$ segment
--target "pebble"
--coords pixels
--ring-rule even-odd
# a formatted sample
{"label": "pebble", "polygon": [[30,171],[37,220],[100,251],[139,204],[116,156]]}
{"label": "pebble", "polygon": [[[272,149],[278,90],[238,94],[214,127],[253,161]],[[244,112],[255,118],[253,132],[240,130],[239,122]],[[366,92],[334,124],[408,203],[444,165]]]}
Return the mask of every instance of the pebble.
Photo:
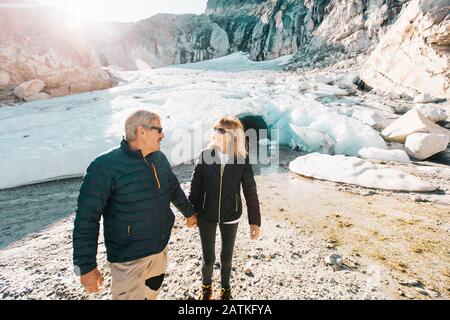
{"label": "pebble", "polygon": [[247,263],[247,265],[245,266],[243,270],[245,274],[245,275],[253,277],[254,276],[252,270],[251,263]]}
{"label": "pebble", "polygon": [[416,291],[421,294],[426,296],[430,296],[429,295],[428,291],[423,289],[419,287],[415,287]]}
{"label": "pebble", "polygon": [[293,253],[292,254],[292,258],[296,259],[297,257],[298,259],[302,258],[302,255],[296,252],[295,252]]}
{"label": "pebble", "polygon": [[337,254],[332,254],[325,257],[325,263],[328,265],[339,267],[342,267],[343,263],[343,257]]}
{"label": "pebble", "polygon": [[408,279],[410,280],[403,280],[399,282],[401,285],[405,286],[416,287],[420,287],[421,285],[419,281],[412,279]]}

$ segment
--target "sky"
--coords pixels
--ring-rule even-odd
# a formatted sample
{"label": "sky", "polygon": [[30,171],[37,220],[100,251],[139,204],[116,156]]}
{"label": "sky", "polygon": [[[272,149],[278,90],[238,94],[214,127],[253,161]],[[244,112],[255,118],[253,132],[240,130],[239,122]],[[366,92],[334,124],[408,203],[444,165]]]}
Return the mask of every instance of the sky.
{"label": "sky", "polygon": [[39,0],[41,3],[62,9],[64,11],[75,20],[109,21],[132,22],[151,17],[153,15],[159,13],[173,13],[177,14],[190,13],[200,14],[205,12],[207,0],[124,0]]}

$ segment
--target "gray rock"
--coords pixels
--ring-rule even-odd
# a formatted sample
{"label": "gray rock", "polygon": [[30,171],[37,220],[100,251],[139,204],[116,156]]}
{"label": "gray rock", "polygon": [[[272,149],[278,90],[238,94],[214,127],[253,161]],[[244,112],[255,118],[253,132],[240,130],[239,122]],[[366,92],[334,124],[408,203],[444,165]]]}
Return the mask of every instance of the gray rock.
{"label": "gray rock", "polygon": [[341,255],[336,254],[332,254],[325,257],[325,263],[334,267],[342,267],[343,263],[343,259]]}
{"label": "gray rock", "polygon": [[437,104],[422,104],[415,107],[415,108],[431,121],[436,122],[445,121],[447,118],[447,113],[443,110],[439,108]]}
{"label": "gray rock", "polygon": [[428,291],[424,289],[419,287],[415,287],[415,290],[419,293],[426,296],[430,296],[429,295]]}
{"label": "gray rock", "polygon": [[418,96],[415,102],[429,102],[435,99],[431,97],[450,98],[450,81],[448,77],[449,63],[449,51],[440,49],[449,47],[450,40],[448,28],[450,16],[448,14],[448,0],[411,0],[408,4],[395,23],[382,38],[380,42],[367,61],[361,71],[361,78],[373,88],[386,92],[392,90],[399,95]]}
{"label": "gray rock", "polygon": [[418,281],[414,279],[409,279],[407,280],[403,280],[399,281],[400,284],[404,286],[416,287],[420,287],[421,285],[422,284]]}
{"label": "gray rock", "polygon": [[436,98],[434,98],[428,93],[422,93],[414,98],[413,102],[416,103],[426,103],[435,102],[436,100]]}

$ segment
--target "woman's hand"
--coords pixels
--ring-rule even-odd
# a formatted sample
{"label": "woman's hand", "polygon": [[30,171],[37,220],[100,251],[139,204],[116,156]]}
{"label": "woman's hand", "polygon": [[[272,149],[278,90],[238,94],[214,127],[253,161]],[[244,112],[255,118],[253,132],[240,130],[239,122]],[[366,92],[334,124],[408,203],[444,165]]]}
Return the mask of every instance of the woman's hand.
{"label": "woman's hand", "polygon": [[252,240],[257,240],[259,237],[260,231],[260,227],[257,225],[250,225],[250,236]]}
{"label": "woman's hand", "polygon": [[190,217],[186,219],[186,223],[187,227],[191,228],[196,227],[197,227],[198,223],[197,215],[194,213],[195,214]]}

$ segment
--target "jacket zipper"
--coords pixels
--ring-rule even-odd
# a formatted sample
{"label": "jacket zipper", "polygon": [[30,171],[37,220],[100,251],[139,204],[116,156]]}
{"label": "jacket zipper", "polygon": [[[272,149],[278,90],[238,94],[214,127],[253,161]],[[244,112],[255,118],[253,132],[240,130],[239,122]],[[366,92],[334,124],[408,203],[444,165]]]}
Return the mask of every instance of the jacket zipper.
{"label": "jacket zipper", "polygon": [[[158,187],[158,191],[160,189],[161,185],[160,186],[160,181],[158,177],[156,169],[152,161],[151,166],[153,170],[154,176],[157,182]],[[145,156],[143,159],[147,166],[147,167],[151,168],[150,167],[147,160],[146,161]]]}
{"label": "jacket zipper", "polygon": [[206,198],[207,193],[205,191],[204,196],[203,203],[202,207],[204,211],[205,208]]}
{"label": "jacket zipper", "polygon": [[131,225],[128,225],[128,231],[127,229],[128,233],[128,237],[132,236],[131,235]]}
{"label": "jacket zipper", "polygon": [[153,163],[153,162],[151,163],[153,170],[154,174],[157,181],[158,187],[159,190],[161,186],[160,183],[156,169]]}
{"label": "jacket zipper", "polygon": [[[151,162],[151,164],[155,178],[157,181],[158,188],[157,191],[157,193],[160,188],[161,187],[159,178],[158,177],[156,169],[153,162]],[[146,158],[144,157],[143,156],[144,161],[149,169],[150,167]],[[160,225],[160,240],[162,243],[162,230]],[[161,221],[161,212],[159,215]]]}
{"label": "jacket zipper", "polygon": [[238,196],[236,193],[235,197],[236,207],[236,212],[238,212]]}
{"label": "jacket zipper", "polygon": [[220,223],[221,209],[221,205],[222,191],[222,187],[223,175],[225,166],[223,165],[221,165],[220,172],[220,190],[219,195],[218,212],[218,223]]}

